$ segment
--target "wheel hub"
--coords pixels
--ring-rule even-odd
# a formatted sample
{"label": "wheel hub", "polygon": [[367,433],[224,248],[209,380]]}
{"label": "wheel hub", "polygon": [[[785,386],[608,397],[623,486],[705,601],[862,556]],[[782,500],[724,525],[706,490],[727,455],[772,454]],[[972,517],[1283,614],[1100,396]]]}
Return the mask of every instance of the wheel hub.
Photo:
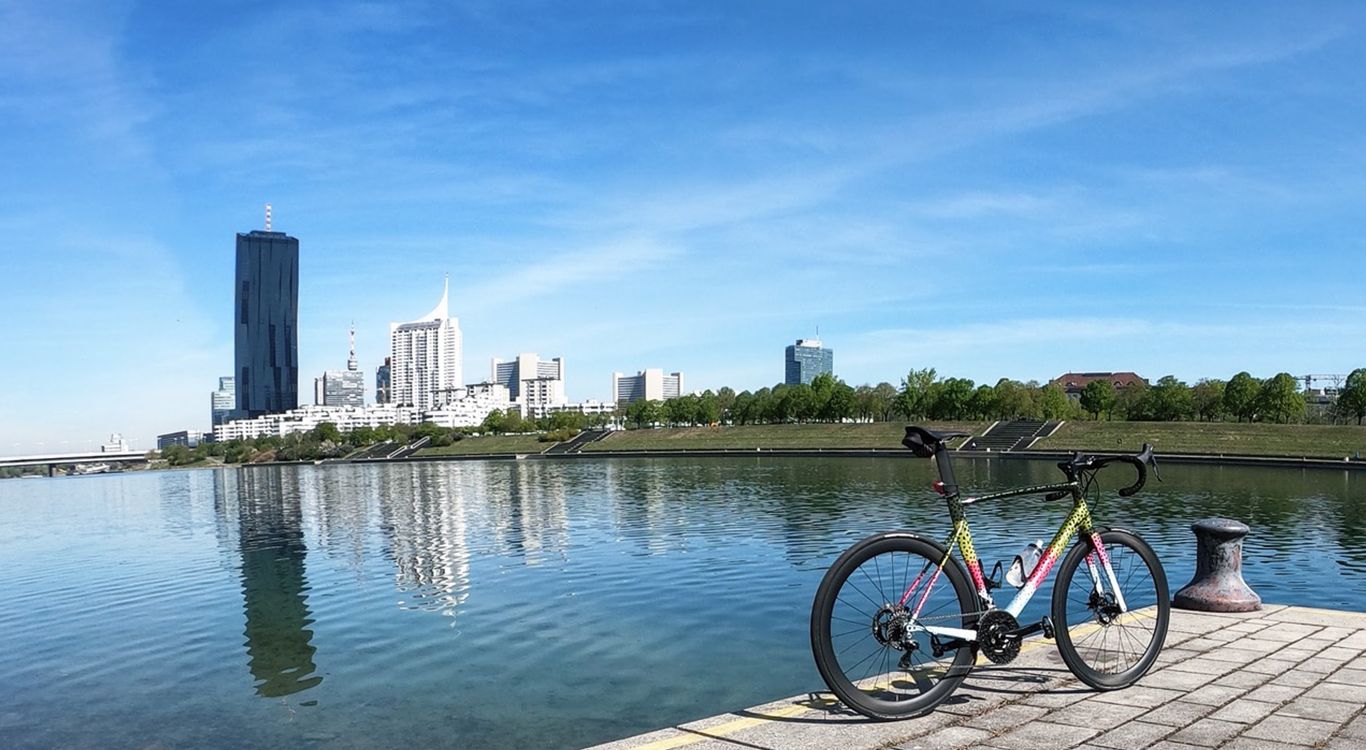
{"label": "wheel hub", "polygon": [[910,613],[906,608],[901,606],[885,605],[875,615],[872,626],[873,635],[880,643],[903,651],[915,648],[915,642],[910,636],[912,619]]}
{"label": "wheel hub", "polygon": [[1108,592],[1101,594],[1092,592],[1087,605],[1095,614],[1097,621],[1103,625],[1109,625],[1122,613],[1112,593]]}
{"label": "wheel hub", "polygon": [[1013,632],[1019,629],[1019,624],[1014,616],[1004,610],[989,610],[980,617],[977,625],[978,643],[980,650],[995,664],[1006,664],[1014,660],[1019,654],[1021,638]]}

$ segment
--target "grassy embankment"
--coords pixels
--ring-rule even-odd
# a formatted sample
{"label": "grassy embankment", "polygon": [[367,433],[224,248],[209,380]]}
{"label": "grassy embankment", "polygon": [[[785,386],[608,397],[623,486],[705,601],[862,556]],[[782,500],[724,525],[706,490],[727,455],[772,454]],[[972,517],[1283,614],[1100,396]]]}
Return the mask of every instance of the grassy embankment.
{"label": "grassy embankment", "polygon": [[[899,444],[905,433],[903,421],[866,424],[800,424],[675,428],[621,431],[585,447],[583,452],[643,450],[774,449],[905,449]],[[939,431],[958,431],[976,433],[986,428],[990,423],[924,423],[927,428]]]}
{"label": "grassy embankment", "polygon": [[496,435],[464,438],[448,446],[421,449],[416,455],[423,456],[493,454],[526,454],[539,453],[550,447],[554,443],[538,441],[538,435]]}
{"label": "grassy embankment", "polygon": [[[1035,450],[1077,450],[1113,452],[1136,451],[1143,441],[1151,442],[1159,452],[1236,455],[1340,458],[1366,452],[1366,427],[1354,426],[1168,422],[1078,422],[1067,422],[1054,436],[1037,442]],[[583,453],[626,451],[797,449],[900,449],[905,421],[866,424],[804,424],[671,428],[620,431],[585,447]],[[530,434],[466,438],[447,447],[423,449],[420,456],[538,453],[550,446]],[[925,423],[929,429],[963,431],[979,434],[991,423],[985,422]]]}
{"label": "grassy embankment", "polygon": [[1066,422],[1053,436],[1040,440],[1033,446],[1033,450],[1080,450],[1098,452],[1130,452],[1138,450],[1143,442],[1150,442],[1158,453],[1177,453],[1266,456],[1340,458],[1366,453],[1366,427],[1342,425],[1310,425],[1247,423],[1145,422],[1077,422]]}

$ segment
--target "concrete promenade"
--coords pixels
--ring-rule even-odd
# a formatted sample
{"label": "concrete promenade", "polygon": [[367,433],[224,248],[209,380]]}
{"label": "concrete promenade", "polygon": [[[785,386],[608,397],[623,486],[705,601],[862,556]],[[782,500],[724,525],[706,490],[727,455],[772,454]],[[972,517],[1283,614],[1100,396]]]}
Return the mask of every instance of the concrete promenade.
{"label": "concrete promenade", "polygon": [[1263,611],[1244,614],[1211,614],[1174,610],[1165,650],[1153,670],[1132,688],[1100,693],[1078,682],[1064,666],[1052,641],[1033,639],[1023,645],[1021,656],[1007,667],[979,666],[947,702],[925,717],[897,722],[872,722],[848,711],[822,691],[598,746],[598,750],[797,750],[818,748],[923,750],[976,747],[1009,750],[1043,750],[1049,748],[1101,748],[1112,750],[1219,748],[1242,750],[1295,747],[1366,749],[1366,613],[1268,605]]}

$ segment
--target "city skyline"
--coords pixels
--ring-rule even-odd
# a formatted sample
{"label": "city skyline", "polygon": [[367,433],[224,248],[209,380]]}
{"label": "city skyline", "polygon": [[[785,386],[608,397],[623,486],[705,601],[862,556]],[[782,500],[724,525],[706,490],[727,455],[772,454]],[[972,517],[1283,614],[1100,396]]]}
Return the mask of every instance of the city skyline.
{"label": "city skyline", "polygon": [[451,273],[450,309],[461,321],[466,372],[509,352],[555,352],[572,364],[568,400],[607,399],[611,373],[655,366],[688,373],[688,389],[768,387],[781,380],[773,350],[817,326],[841,357],[836,374],[851,384],[897,380],[914,367],[986,382],[1002,376],[1045,381],[1067,371],[1139,371],[1152,378],[1347,372],[1361,365],[1363,244],[1359,230],[1366,118],[1356,95],[1365,10],[1353,4],[1321,4],[1311,14],[1274,6],[1097,8],[1057,5],[823,9],[776,4],[694,5],[671,12],[593,5],[531,13],[517,3],[440,12],[401,4],[295,4],[243,12],[164,5],[18,3],[0,7],[0,111],[0,225],[9,240],[0,281],[0,455],[96,443],[117,431],[146,448],[160,432],[205,427],[205,396],[233,367],[231,236],[259,226],[262,203],[274,204],[274,226],[300,239],[298,369],[305,377],[340,368],[335,336],[355,319],[359,364],[369,379],[388,351],[387,325],[434,295],[430,280]]}

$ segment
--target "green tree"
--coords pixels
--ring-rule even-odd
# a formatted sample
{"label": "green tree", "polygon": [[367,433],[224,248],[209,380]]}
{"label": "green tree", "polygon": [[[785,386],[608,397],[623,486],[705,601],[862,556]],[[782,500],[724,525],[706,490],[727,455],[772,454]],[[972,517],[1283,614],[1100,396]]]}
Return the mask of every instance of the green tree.
{"label": "green tree", "polygon": [[314,439],[320,442],[327,442],[338,443],[342,442],[343,438],[336,424],[332,422],[322,422],[309,431],[309,436]]}
{"label": "green tree", "polygon": [[990,386],[984,384],[977,387],[973,392],[967,407],[971,419],[989,419],[993,417],[996,411],[995,394],[994,389]]}
{"label": "green tree", "polygon": [[186,445],[174,444],[167,447],[161,450],[161,457],[171,466],[180,466],[188,464],[193,461],[193,455],[191,451]]}
{"label": "green tree", "polygon": [[1224,412],[1223,401],[1226,383],[1222,380],[1216,379],[1201,379],[1192,387],[1191,392],[1192,407],[1196,416],[1200,419],[1208,421],[1213,421],[1220,418]]}
{"label": "green tree", "polygon": [[1356,417],[1358,425],[1363,424],[1363,417],[1366,417],[1366,368],[1359,368],[1354,370],[1349,374],[1343,387],[1340,391],[1337,402],[1337,409],[1339,414],[1346,417]]}
{"label": "green tree", "polygon": [[1001,378],[993,388],[993,394],[996,411],[995,416],[1000,419],[1014,419],[1029,416],[1033,410],[1032,400],[1024,384],[1007,378]]}
{"label": "green tree", "polygon": [[647,425],[653,425],[661,421],[661,402],[641,399],[628,404],[626,415],[628,420],[635,423],[637,428],[641,428]]}
{"label": "green tree", "polygon": [[1223,404],[1224,410],[1235,417],[1239,421],[1252,421],[1257,412],[1258,400],[1261,389],[1261,383],[1244,370],[1235,375],[1229,380],[1224,389]]}
{"label": "green tree", "polygon": [[926,416],[929,404],[931,388],[938,378],[936,372],[932,367],[909,371],[906,377],[902,379],[901,390],[898,396],[898,404],[897,411],[908,418],[918,418]]}
{"label": "green tree", "polygon": [[857,401],[854,388],[840,380],[835,382],[818,416],[823,420],[837,423],[853,417],[857,408]]}
{"label": "green tree", "polygon": [[1108,421],[1117,400],[1117,394],[1113,384],[1109,379],[1104,378],[1090,381],[1084,388],[1080,396],[1080,406],[1092,415],[1094,419],[1099,420],[1101,413],[1105,413]]}
{"label": "green tree", "polygon": [[720,421],[731,409],[737,397],[737,393],[731,388],[726,385],[716,391],[717,419],[713,421]]}
{"label": "green tree", "polygon": [[1302,420],[1306,409],[1305,400],[1299,390],[1299,380],[1287,373],[1282,372],[1265,381],[1259,393],[1258,400],[1261,413],[1267,418],[1282,423]]}
{"label": "green tree", "polygon": [[869,385],[865,384],[855,387],[854,392],[855,405],[854,412],[855,418],[861,422],[870,422],[875,420],[877,411],[874,405],[874,389]]}
{"label": "green tree", "polygon": [[1137,380],[1117,389],[1115,409],[1123,414],[1123,418],[1130,421],[1138,421],[1147,420],[1152,418],[1149,408],[1150,404],[1148,397],[1149,385],[1141,380]]}
{"label": "green tree", "polygon": [[1050,384],[1038,389],[1038,406],[1041,416],[1045,419],[1062,419],[1068,417],[1072,410],[1072,403],[1065,391],[1060,385]]}
{"label": "green tree", "polygon": [[1147,409],[1150,418],[1161,421],[1179,421],[1187,418],[1193,413],[1192,400],[1189,386],[1171,375],[1162,377],[1149,391]]}
{"label": "green tree", "polygon": [[746,390],[737,394],[734,401],[728,411],[729,421],[733,424],[744,425],[750,423],[753,419],[753,412],[755,400],[754,395]]}
{"label": "green tree", "polygon": [[973,381],[969,379],[950,377],[932,385],[927,411],[931,418],[941,420],[960,420],[966,417],[975,385]]}
{"label": "green tree", "polygon": [[881,421],[890,421],[895,415],[897,392],[895,386],[887,382],[881,382],[873,388],[873,406],[879,413],[873,418]]}
{"label": "green tree", "polygon": [[813,420],[817,412],[816,396],[814,390],[807,384],[799,383],[785,388],[783,398],[786,417],[799,423],[809,422]]}

